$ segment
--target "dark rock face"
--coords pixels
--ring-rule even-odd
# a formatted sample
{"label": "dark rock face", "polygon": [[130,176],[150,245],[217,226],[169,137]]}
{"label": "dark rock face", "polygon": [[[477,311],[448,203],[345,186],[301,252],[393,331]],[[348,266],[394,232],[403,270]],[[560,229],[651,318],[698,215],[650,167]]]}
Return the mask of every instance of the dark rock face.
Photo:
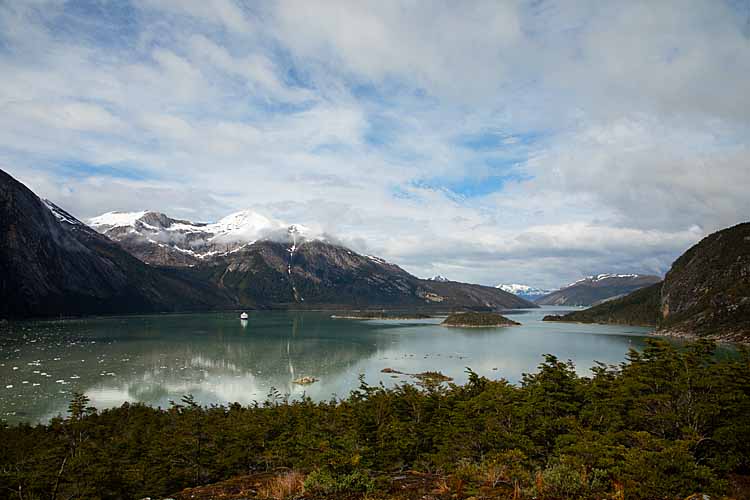
{"label": "dark rock face", "polygon": [[727,340],[748,339],[750,335],[750,223],[743,223],[709,235],[678,258],[665,278],[661,296],[660,313],[660,327],[663,332],[678,335],[686,333],[711,336]]}
{"label": "dark rock face", "polygon": [[0,317],[48,316],[105,313],[145,312],[213,307],[225,300],[222,293],[209,284],[197,283],[151,268],[129,254],[117,245],[54,205],[48,206],[27,188],[0,170]]}
{"label": "dark rock face", "polygon": [[636,290],[652,285],[661,281],[658,276],[644,275],[601,275],[586,278],[535,300],[536,305],[568,305],[587,306],[626,295]]}

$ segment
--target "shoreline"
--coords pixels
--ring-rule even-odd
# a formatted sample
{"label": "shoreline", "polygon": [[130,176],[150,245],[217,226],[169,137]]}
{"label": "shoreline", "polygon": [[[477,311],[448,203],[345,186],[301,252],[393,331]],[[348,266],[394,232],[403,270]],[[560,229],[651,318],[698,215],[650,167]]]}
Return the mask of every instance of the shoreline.
{"label": "shoreline", "polygon": [[441,326],[448,328],[499,328],[521,326],[519,322],[514,324],[505,324],[483,325],[472,325],[468,324],[464,325],[460,324],[441,324]]}
{"label": "shoreline", "polygon": [[659,330],[653,325],[607,322],[588,322],[564,320],[542,320],[546,323],[562,323],[586,325],[596,325],[629,326],[653,329],[645,336],[652,337],[660,337],[670,339],[678,339],[687,341],[710,340],[718,344],[730,344],[746,346],[750,346],[750,339],[746,340],[734,340],[721,337],[707,336],[701,336],[697,334],[682,331],[668,330]]}

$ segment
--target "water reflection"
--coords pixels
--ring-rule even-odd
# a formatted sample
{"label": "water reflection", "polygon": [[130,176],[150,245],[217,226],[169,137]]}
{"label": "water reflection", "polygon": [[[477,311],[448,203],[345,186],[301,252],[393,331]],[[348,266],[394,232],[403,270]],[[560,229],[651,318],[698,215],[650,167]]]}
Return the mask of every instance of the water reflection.
{"label": "water reflection", "polygon": [[[202,314],[122,317],[64,321],[12,323],[0,331],[0,412],[9,422],[43,420],[65,411],[73,390],[87,393],[95,407],[114,407],[125,401],[140,401],[163,407],[189,393],[203,404],[248,403],[264,400],[273,388],[294,398],[305,394],[317,400],[345,396],[359,384],[358,375],[365,374],[367,382],[391,385],[403,382],[409,378],[380,372],[387,367],[410,373],[437,369],[461,382],[466,381],[466,366],[485,376],[519,381],[523,372],[534,371],[544,353],[552,353],[563,359],[573,359],[580,373],[587,373],[594,360],[610,363],[620,363],[630,347],[641,347],[646,328],[542,323],[540,318],[551,311],[530,310],[514,316],[523,326],[501,329],[447,329],[438,325],[439,319],[404,321],[356,321],[331,319],[328,312],[257,312],[239,323],[235,314]],[[304,387],[293,382],[306,375],[321,381]]]}

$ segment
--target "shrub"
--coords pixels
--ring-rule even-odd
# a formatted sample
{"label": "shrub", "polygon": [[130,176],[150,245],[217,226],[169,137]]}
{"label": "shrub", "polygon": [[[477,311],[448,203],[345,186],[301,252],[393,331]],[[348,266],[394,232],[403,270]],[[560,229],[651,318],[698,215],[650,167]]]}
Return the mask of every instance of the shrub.
{"label": "shrub", "polygon": [[315,493],[327,495],[339,493],[371,493],[375,488],[374,481],[364,472],[357,470],[344,474],[335,474],[324,468],[320,468],[310,473],[304,481],[304,486],[305,490]]}
{"label": "shrub", "polygon": [[535,489],[537,494],[546,499],[592,499],[602,498],[609,489],[610,482],[606,472],[595,468],[589,472],[584,468],[580,468],[568,463],[561,462],[548,467],[538,476]]}

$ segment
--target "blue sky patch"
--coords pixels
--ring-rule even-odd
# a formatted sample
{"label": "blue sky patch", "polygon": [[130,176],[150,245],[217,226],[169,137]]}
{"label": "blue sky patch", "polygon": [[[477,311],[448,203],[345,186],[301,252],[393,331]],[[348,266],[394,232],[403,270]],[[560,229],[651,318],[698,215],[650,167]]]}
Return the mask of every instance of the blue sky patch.
{"label": "blue sky patch", "polygon": [[69,178],[74,178],[78,179],[93,176],[100,176],[132,180],[138,180],[153,179],[157,177],[152,170],[147,170],[132,166],[122,164],[118,165],[99,165],[88,163],[81,161],[64,161],[51,168],[59,175]]}

